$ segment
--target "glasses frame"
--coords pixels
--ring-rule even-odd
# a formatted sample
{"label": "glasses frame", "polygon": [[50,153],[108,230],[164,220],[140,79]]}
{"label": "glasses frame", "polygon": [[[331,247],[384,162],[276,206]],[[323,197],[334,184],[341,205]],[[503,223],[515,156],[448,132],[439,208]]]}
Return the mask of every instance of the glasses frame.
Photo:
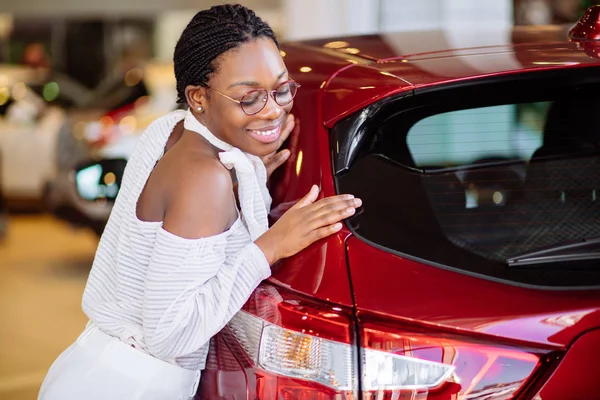
{"label": "glasses frame", "polygon": [[[293,80],[287,80],[278,85],[275,89],[269,90],[263,88],[259,89],[255,89],[250,91],[243,95],[242,100],[237,100],[213,88],[208,85],[205,85],[207,88],[228,99],[238,104],[244,113],[249,116],[258,114],[264,109],[268,101],[263,99],[263,103],[261,108],[257,111],[253,113],[249,113],[244,109],[243,104],[244,98],[257,92],[262,92],[267,94],[267,98],[270,94],[270,96],[277,105],[281,107],[284,107],[292,102],[297,92],[297,89],[302,86]],[[284,84],[294,83],[296,87],[296,92],[288,103],[280,104],[276,99],[276,93]]]}

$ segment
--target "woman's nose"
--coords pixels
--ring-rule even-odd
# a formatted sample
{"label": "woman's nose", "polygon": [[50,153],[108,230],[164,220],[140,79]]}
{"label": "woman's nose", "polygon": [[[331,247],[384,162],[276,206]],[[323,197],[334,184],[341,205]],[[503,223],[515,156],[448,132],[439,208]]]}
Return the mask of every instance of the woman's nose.
{"label": "woman's nose", "polygon": [[269,94],[267,97],[267,101],[264,108],[260,111],[260,116],[266,119],[270,119],[274,120],[280,117],[284,111],[282,107],[276,103],[273,97]]}

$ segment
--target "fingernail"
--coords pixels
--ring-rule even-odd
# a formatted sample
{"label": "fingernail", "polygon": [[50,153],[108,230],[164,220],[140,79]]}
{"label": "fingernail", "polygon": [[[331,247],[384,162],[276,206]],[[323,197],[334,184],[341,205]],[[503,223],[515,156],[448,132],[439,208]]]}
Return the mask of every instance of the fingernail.
{"label": "fingernail", "polygon": [[362,200],[357,198],[358,199],[354,199],[354,203],[357,207],[362,205]]}
{"label": "fingernail", "polygon": [[354,213],[355,212],[355,208],[353,207],[348,207],[345,211],[345,213],[350,214]]}

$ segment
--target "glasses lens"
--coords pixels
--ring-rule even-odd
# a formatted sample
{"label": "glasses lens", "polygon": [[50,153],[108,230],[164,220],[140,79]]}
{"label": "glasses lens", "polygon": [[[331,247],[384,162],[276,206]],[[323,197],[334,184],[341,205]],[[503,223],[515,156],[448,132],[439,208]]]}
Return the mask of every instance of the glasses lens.
{"label": "glasses lens", "polygon": [[241,100],[241,106],[244,112],[250,115],[255,114],[261,111],[264,107],[266,103],[268,94],[266,90],[255,90],[245,95]]}
{"label": "glasses lens", "polygon": [[293,99],[296,94],[297,90],[297,84],[294,82],[286,82],[279,86],[275,94],[275,100],[280,106],[284,106],[290,103]]}

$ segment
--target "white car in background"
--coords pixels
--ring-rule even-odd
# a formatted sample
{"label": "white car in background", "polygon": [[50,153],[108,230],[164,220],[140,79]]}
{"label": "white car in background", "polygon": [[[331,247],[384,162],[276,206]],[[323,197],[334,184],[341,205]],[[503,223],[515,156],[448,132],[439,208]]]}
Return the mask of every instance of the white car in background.
{"label": "white car in background", "polygon": [[11,205],[22,205],[41,201],[46,183],[53,178],[55,172],[54,165],[54,154],[59,130],[65,118],[65,112],[58,104],[60,90],[56,82],[46,82],[43,71],[22,67],[13,67],[5,66],[0,68],[0,179],[3,195]]}
{"label": "white car in background", "polygon": [[47,70],[14,65],[0,65],[0,187],[4,197],[11,208],[28,208],[41,206],[46,190],[47,184],[56,176],[56,151],[59,132],[67,117],[67,110],[72,107],[79,107],[90,95],[90,91],[66,76],[53,73]]}

